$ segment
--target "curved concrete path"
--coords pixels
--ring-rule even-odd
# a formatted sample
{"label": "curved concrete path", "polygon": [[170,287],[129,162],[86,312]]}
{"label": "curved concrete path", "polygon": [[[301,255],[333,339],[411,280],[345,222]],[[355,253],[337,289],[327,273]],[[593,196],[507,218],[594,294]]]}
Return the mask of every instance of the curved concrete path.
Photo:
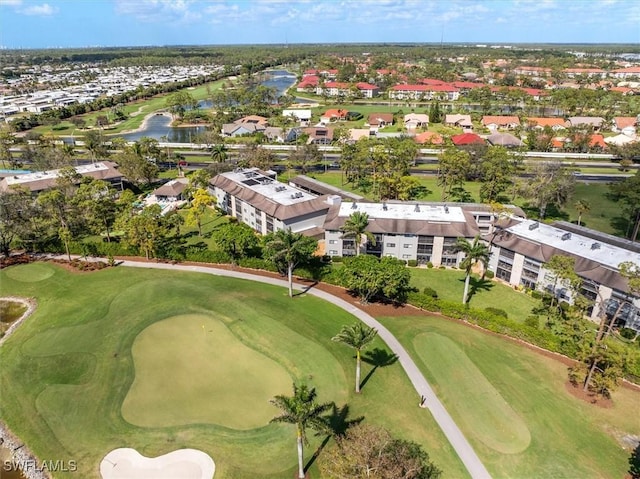
{"label": "curved concrete path", "polygon": [[[376,329],[378,334],[389,347],[398,357],[401,364],[413,385],[419,397],[425,396],[426,400],[424,404],[430,411],[472,478],[477,479],[486,479],[491,477],[471,446],[434,392],[425,378],[407,352],[393,334],[374,318],[368,314],[345,301],[327,292],[317,289],[310,289],[303,285],[294,283],[294,288],[323,299],[351,313],[367,325]],[[125,260],[120,265],[131,267],[186,271],[196,272],[260,282],[283,287],[288,287],[287,281],[243,272],[209,267],[140,262]]]}

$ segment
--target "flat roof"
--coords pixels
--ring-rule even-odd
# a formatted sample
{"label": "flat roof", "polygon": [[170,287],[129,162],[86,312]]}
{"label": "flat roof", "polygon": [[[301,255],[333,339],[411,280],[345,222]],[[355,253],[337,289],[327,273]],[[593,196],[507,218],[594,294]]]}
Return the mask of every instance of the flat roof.
{"label": "flat roof", "polygon": [[458,206],[438,205],[419,203],[386,203],[342,202],[339,209],[338,217],[347,217],[356,211],[360,211],[365,213],[372,219],[389,219],[423,221],[449,223],[456,222],[463,223],[467,222],[462,208]]}
{"label": "flat roof", "polygon": [[565,230],[549,225],[531,220],[524,220],[519,223],[506,229],[508,231],[518,236],[540,244],[549,246],[564,252],[600,263],[617,271],[620,263],[631,261],[640,265],[640,254],[632,251]]}
{"label": "flat roof", "polygon": [[[58,168],[53,170],[41,171],[11,176],[7,176],[5,180],[8,186],[19,185],[36,181],[49,180],[56,180],[60,171]],[[93,164],[78,166],[74,167],[77,173],[84,176],[92,172],[96,172],[108,170],[111,168],[100,161]]]}
{"label": "flat roof", "polygon": [[266,175],[256,168],[251,168],[222,173],[222,176],[279,204],[287,206],[308,201],[318,197],[317,196],[287,184],[282,183]]}

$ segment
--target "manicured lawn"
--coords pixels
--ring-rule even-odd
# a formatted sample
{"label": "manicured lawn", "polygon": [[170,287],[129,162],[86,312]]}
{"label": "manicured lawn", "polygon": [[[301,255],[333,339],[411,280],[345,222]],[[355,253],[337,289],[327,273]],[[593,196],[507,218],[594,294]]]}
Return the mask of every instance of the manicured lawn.
{"label": "manicured lawn", "polygon": [[[146,456],[155,456],[190,446],[209,453],[216,463],[216,479],[281,478],[292,477],[295,469],[295,432],[293,426],[267,423],[278,411],[264,402],[273,393],[290,394],[292,380],[300,380],[318,388],[319,401],[335,401],[339,408],[348,407],[348,418],[365,417],[365,421],[387,427],[396,435],[420,442],[445,472],[444,477],[466,477],[464,469],[427,411],[417,407],[418,398],[398,363],[376,369],[365,363],[363,378],[373,371],[359,396],[351,392],[355,368],[352,350],[330,340],[342,326],[356,321],[351,315],[316,298],[302,295],[290,300],[283,288],[201,274],[116,267],[93,273],[70,273],[52,264],[38,263],[0,270],[1,294],[34,297],[39,304],[35,312],[0,349],[0,416],[41,458],[76,459],[80,472],[55,477],[97,478],[100,459],[115,447],[134,447]],[[310,434],[311,444],[306,455],[308,461],[322,440]],[[319,477],[315,464],[311,467],[311,477]],[[372,347],[387,350],[378,339]]]}
{"label": "manicured lawn", "polygon": [[381,320],[408,350],[476,451],[495,478],[596,478],[625,478],[631,451],[625,451],[619,441],[625,434],[640,435],[640,415],[636,414],[640,393],[621,388],[613,394],[613,408],[600,408],[575,398],[566,391],[567,368],[559,362],[545,357],[523,347],[458,323],[434,317],[381,318]]}
{"label": "manicured lawn", "polygon": [[[524,321],[531,313],[532,308],[539,305],[540,301],[536,300],[524,293],[515,290],[510,286],[490,280],[481,281],[480,276],[472,275],[470,283],[471,297],[469,303],[471,307],[481,309],[489,307],[502,309],[508,312],[510,318],[520,322]],[[464,271],[455,269],[421,268],[411,268],[411,285],[422,291],[426,287],[431,287],[437,292],[439,298],[450,301],[461,302],[464,289],[464,283],[465,275]]]}

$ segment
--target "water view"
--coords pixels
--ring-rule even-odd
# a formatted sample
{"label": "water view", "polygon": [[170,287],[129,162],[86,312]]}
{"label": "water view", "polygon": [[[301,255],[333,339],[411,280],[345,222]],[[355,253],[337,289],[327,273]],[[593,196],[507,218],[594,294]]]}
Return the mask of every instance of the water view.
{"label": "water view", "polygon": [[[174,143],[191,143],[193,138],[199,133],[204,130],[204,126],[171,127],[171,117],[163,114],[157,114],[148,119],[143,129],[129,133],[114,135],[116,137],[121,137],[128,141],[136,141],[143,137],[148,137],[156,139],[160,141],[166,141]],[[275,88],[277,97],[282,96],[296,81],[296,77],[293,73],[283,70],[271,70],[266,72],[267,78],[260,84],[267,87]],[[207,109],[212,107],[212,103],[209,101],[199,101],[199,107],[203,109]],[[302,102],[304,99],[296,98],[296,102]]]}

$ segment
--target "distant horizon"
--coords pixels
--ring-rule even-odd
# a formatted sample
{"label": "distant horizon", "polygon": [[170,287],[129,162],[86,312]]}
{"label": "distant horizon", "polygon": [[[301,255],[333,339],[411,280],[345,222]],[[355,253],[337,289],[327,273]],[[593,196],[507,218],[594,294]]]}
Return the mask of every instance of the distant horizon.
{"label": "distant horizon", "polygon": [[347,44],[387,44],[500,45],[640,45],[640,9],[634,0],[313,0],[0,0],[1,49],[119,48],[185,46]]}

